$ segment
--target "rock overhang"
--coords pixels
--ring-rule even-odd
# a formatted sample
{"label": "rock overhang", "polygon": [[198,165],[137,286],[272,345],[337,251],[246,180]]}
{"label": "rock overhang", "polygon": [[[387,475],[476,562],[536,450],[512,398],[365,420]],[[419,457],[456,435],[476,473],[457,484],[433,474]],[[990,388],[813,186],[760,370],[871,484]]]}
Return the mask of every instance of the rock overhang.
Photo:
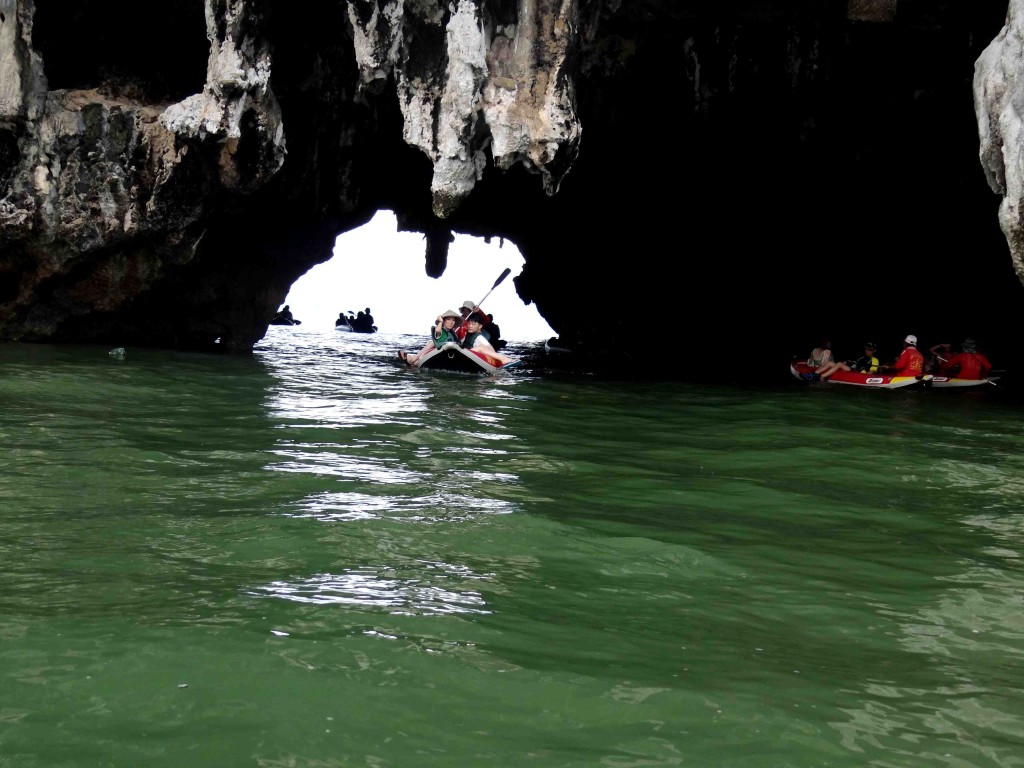
{"label": "rock overhang", "polygon": [[[527,258],[517,289],[561,332],[610,346],[654,330],[738,340],[759,364],[826,330],[840,337],[960,333],[996,338],[1012,313],[1020,292],[977,158],[977,128],[970,104],[970,71],[986,43],[1000,34],[1006,3],[981,2],[968,9],[912,2],[744,3],[590,2],[351,2],[318,6],[300,19],[278,2],[223,1],[167,3],[190,21],[179,26],[188,71],[201,56],[202,82],[158,77],[151,63],[92,61],[86,69],[97,82],[64,79],[52,39],[75,39],[42,0],[2,0],[18,25],[0,27],[18,50],[0,61],[0,181],[0,333],[6,338],[133,341],[174,346],[252,348],[293,280],[331,254],[334,236],[388,207],[405,227],[427,233],[426,270],[439,273],[452,231],[511,238]],[[961,316],[904,298],[908,290],[942,307],[950,284],[959,285],[970,307]],[[950,270],[965,248],[972,249],[971,268]]]}

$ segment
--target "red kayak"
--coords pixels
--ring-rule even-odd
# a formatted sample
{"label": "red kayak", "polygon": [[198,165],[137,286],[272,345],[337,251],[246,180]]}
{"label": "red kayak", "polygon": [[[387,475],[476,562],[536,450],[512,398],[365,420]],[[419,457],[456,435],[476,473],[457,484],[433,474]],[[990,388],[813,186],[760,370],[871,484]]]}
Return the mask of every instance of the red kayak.
{"label": "red kayak", "polygon": [[815,369],[804,361],[792,361],[790,367],[791,373],[798,379],[810,382],[817,382],[829,384],[841,384],[873,388],[885,388],[892,389],[918,385],[923,387],[932,377],[928,373],[916,376],[897,376],[880,373],[864,373],[839,370],[824,380],[816,379]]}
{"label": "red kayak", "polygon": [[879,388],[899,388],[917,385],[926,388],[945,389],[977,387],[995,384],[999,377],[991,377],[980,379],[963,379],[934,374],[924,374],[916,376],[896,376],[879,373],[866,373],[838,371],[823,381],[815,377],[814,368],[801,361],[793,361],[790,367],[791,373],[797,378],[805,381]]}

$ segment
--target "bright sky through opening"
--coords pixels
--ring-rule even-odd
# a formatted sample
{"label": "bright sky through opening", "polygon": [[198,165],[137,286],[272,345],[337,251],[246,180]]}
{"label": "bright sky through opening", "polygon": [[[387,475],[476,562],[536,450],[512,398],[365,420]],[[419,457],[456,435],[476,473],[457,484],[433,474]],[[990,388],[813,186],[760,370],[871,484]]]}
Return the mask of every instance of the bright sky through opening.
{"label": "bright sky through opening", "polygon": [[332,327],[340,312],[359,312],[369,306],[380,333],[427,335],[437,315],[448,309],[457,311],[464,301],[480,302],[506,267],[512,272],[485,300],[481,309],[493,315],[504,339],[524,342],[545,340],[555,335],[534,305],[525,305],[516,293],[513,279],[521,272],[524,259],[514,244],[494,238],[489,244],[480,238],[457,234],[450,247],[445,275],[435,280],[424,273],[425,240],[420,233],[398,232],[396,216],[390,211],[380,211],[364,226],[338,236],[332,259],[311,269],[293,284],[285,302],[305,328]]}

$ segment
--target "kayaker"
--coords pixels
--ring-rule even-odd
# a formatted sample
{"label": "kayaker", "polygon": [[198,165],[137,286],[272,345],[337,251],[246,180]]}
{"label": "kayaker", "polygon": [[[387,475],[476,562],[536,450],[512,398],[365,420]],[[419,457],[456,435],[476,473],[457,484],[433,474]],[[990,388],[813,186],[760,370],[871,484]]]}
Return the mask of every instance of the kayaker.
{"label": "kayaker", "polygon": [[466,335],[461,343],[464,348],[482,353],[498,361],[501,366],[512,362],[512,358],[496,351],[483,331],[483,327],[486,322],[486,316],[479,312],[474,312],[465,320]]}
{"label": "kayaker", "polygon": [[821,337],[820,341],[818,346],[812,350],[807,360],[807,365],[815,370],[811,372],[805,373],[801,376],[806,380],[814,381],[820,379],[820,372],[824,370],[834,362],[834,357],[831,349],[832,343],[828,337]]}
{"label": "kayaker", "polygon": [[940,366],[940,372],[944,375],[961,379],[976,380],[986,378],[992,367],[988,359],[984,354],[977,351],[976,342],[973,338],[968,337],[963,340],[961,347],[962,351],[952,356]]}
{"label": "kayaker", "polygon": [[294,318],[291,311],[289,305],[284,305],[275,315],[271,321],[271,324],[284,325],[297,325],[302,323]]}
{"label": "kayaker", "polygon": [[450,341],[458,341],[455,335],[455,325],[462,315],[452,310],[447,310],[437,317],[431,333],[432,338],[424,346],[420,351],[414,354],[409,354],[404,351],[398,351],[399,357],[408,364],[413,365],[423,355],[433,349],[442,347],[446,343]]}
{"label": "kayaker", "polygon": [[939,343],[929,348],[928,352],[925,356],[924,370],[928,373],[937,373],[941,371],[942,366],[948,363],[949,358],[953,356],[953,348],[951,344],[947,343]]}
{"label": "kayaker", "polygon": [[494,321],[493,315],[489,313],[486,316],[487,322],[483,329],[487,336],[491,344],[496,350],[500,351],[503,347],[507,345],[507,341],[500,339],[500,327]]}
{"label": "kayaker", "polygon": [[818,346],[812,350],[807,361],[808,366],[818,369],[825,365],[830,364],[834,361],[832,350],[832,343],[830,339],[826,337],[822,337]]}
{"label": "kayaker", "polygon": [[882,367],[893,376],[918,376],[923,373],[924,361],[922,353],[917,348],[917,337],[911,334],[906,336],[903,343],[905,347],[898,359]]}
{"label": "kayaker", "polygon": [[855,371],[861,373],[876,373],[879,368],[879,361],[875,354],[877,347],[872,341],[864,344],[864,355],[856,360],[841,362],[837,361],[826,365],[819,372],[820,379],[825,380],[838,370],[849,371]]}
{"label": "kayaker", "polygon": [[467,333],[466,324],[466,320],[470,314],[477,310],[476,303],[468,299],[460,306],[460,319],[457,324],[456,329],[456,335],[460,341],[464,339]]}

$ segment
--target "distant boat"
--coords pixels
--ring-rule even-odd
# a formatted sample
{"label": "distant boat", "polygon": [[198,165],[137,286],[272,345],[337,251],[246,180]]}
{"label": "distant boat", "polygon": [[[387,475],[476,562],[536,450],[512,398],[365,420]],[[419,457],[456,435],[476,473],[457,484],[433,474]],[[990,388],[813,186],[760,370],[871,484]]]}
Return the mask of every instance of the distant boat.
{"label": "distant boat", "polygon": [[282,309],[277,312],[271,320],[269,324],[272,325],[300,325],[301,321],[293,318],[289,305],[285,305]]}

